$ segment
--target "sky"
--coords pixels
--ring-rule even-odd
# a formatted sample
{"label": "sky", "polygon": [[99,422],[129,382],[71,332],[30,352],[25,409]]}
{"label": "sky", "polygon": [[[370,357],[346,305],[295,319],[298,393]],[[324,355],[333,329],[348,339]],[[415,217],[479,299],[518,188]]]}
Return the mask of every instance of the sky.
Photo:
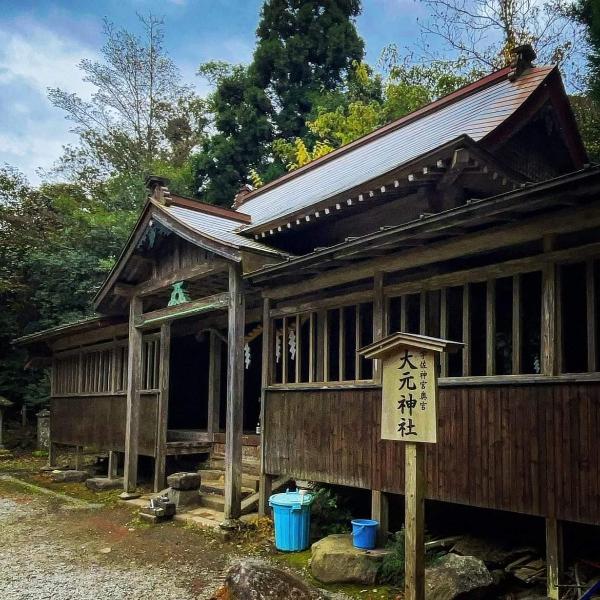
{"label": "sky", "polygon": [[[76,138],[69,130],[72,124],[64,118],[64,113],[51,105],[47,98],[47,88],[56,86],[88,98],[92,88],[82,80],[77,65],[82,58],[96,59],[103,40],[102,33],[103,19],[107,18],[116,25],[135,30],[138,26],[136,13],[146,14],[150,12],[165,19],[165,47],[179,68],[184,78],[203,94],[207,92],[207,84],[195,74],[199,64],[216,59],[234,62],[250,62],[262,0],[0,0],[0,159],[0,164],[7,163],[20,169],[34,184],[39,182],[38,168],[48,169],[60,155],[63,145],[74,142]],[[357,23],[359,33],[365,41],[368,62],[375,63],[383,47],[393,42],[402,47],[414,43],[417,35],[417,18],[422,8],[416,0],[363,0],[363,9]]]}

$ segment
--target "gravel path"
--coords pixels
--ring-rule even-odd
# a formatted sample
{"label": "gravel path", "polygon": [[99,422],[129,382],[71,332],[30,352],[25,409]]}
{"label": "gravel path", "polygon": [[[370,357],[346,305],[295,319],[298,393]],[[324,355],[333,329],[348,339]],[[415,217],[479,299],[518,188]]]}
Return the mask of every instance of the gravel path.
{"label": "gravel path", "polygon": [[[227,552],[211,553],[211,545],[220,543],[182,529],[162,530],[165,537],[149,528],[128,527],[122,523],[111,521],[117,511],[113,508],[94,510],[63,510],[63,506],[46,498],[7,489],[4,485],[0,489],[0,599],[5,600],[99,600],[148,598],[153,596],[166,600],[208,599],[221,580],[221,574],[229,561]],[[196,545],[207,544],[208,555],[201,561],[186,548],[191,534]]]}

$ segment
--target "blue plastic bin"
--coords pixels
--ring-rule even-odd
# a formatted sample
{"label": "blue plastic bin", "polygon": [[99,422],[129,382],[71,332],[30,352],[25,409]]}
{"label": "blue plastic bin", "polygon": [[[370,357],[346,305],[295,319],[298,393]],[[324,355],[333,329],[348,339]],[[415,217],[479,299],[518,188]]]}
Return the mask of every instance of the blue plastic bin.
{"label": "blue plastic bin", "polygon": [[374,549],[376,546],[376,540],[377,530],[379,525],[378,521],[369,519],[355,519],[351,521],[352,527],[352,538],[354,547],[361,549]]}
{"label": "blue plastic bin", "polygon": [[309,545],[310,517],[310,506],[314,497],[310,493],[301,494],[297,491],[289,491],[273,495],[269,498],[269,504],[273,509],[275,536],[275,545],[278,550],[292,552],[305,550]]}

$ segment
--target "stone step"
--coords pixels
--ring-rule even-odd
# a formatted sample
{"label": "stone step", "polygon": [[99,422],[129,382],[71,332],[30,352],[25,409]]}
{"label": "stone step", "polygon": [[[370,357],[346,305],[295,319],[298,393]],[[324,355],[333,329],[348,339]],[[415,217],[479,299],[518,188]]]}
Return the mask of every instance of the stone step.
{"label": "stone step", "polygon": [[[215,480],[216,481],[208,481],[205,483],[203,482],[200,487],[200,492],[203,494],[210,494],[224,496],[224,482],[219,481]],[[241,494],[242,499],[246,498],[255,492],[255,490],[251,488],[246,487],[242,487]]]}
{"label": "stone step", "polygon": [[200,497],[200,506],[212,509],[220,512],[224,512],[224,497],[219,495],[211,494],[202,494]]}
{"label": "stone step", "polygon": [[[260,461],[245,458],[242,462],[242,472],[249,475],[260,476]],[[211,469],[221,470],[225,470],[225,461],[224,456],[218,455],[213,455],[210,460],[209,464]]]}
{"label": "stone step", "polygon": [[[211,483],[215,481],[224,482],[225,475],[224,470],[214,469],[201,469],[199,473],[203,482]],[[258,491],[259,487],[259,476],[245,473],[242,473],[242,486],[245,487],[250,488],[254,491]]]}

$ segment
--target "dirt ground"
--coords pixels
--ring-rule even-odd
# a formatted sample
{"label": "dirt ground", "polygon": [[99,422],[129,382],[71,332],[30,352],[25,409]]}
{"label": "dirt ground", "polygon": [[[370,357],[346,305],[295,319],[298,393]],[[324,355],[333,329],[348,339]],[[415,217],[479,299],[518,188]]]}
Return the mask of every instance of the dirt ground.
{"label": "dirt ground", "polygon": [[[274,550],[269,523],[259,523],[258,529],[242,534],[231,541],[224,541],[215,531],[174,522],[151,526],[139,520],[137,510],[120,502],[117,497],[120,490],[96,494],[87,490],[80,484],[50,484],[46,476],[39,474],[39,467],[46,461],[25,456],[11,462],[0,461],[0,599],[5,600],[107,600],[156,596],[164,600],[209,599],[222,584],[226,570],[235,561],[247,556],[262,556],[307,577],[306,560],[298,562],[299,556],[282,556]],[[375,591],[348,586],[347,595],[338,588],[334,597],[374,599],[395,597],[380,588]],[[19,480],[66,495],[61,498],[24,485]]]}

